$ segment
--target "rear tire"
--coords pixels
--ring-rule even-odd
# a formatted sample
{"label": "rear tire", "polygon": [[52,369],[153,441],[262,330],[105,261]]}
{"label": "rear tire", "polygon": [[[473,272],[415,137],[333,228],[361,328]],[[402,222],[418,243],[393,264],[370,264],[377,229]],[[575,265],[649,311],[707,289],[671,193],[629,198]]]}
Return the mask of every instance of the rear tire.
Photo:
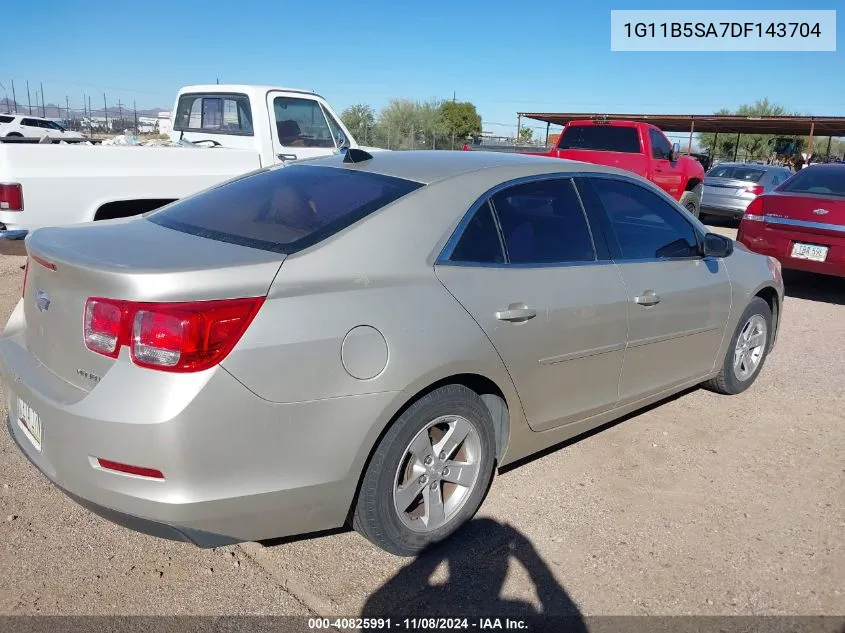
{"label": "rear tire", "polygon": [[462,385],[445,385],[423,396],[404,411],[393,424],[378,445],[364,475],[352,520],[354,529],[383,550],[398,556],[414,556],[431,544],[445,539],[475,515],[483,500],[492,479],[495,463],[495,433],[490,413],[476,393]]}
{"label": "rear tire", "polygon": [[737,327],[732,337],[719,374],[703,384],[706,389],[725,395],[735,395],[741,393],[750,387],[758,377],[768,355],[773,338],[773,321],[771,309],[766,301],[759,297],[754,297],[749,304],[739,320]]}
{"label": "rear tire", "polygon": [[23,135],[20,133],[15,132],[11,132],[5,136],[7,136],[7,138],[23,138]]}

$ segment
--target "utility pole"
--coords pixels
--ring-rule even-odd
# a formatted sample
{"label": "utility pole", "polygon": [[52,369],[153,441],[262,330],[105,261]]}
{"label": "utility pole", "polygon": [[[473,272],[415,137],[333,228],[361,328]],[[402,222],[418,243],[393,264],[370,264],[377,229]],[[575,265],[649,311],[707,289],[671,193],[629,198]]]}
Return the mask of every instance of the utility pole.
{"label": "utility pole", "polygon": [[122,105],[120,99],[118,100],[119,118],[121,127],[125,126],[124,125],[124,122],[122,112]]}
{"label": "utility pole", "polygon": [[32,114],[31,103],[31,99],[28,81],[28,79],[26,83],[27,85],[28,106],[28,112],[31,117]]}
{"label": "utility pole", "polygon": [[14,80],[12,80],[11,83],[13,97],[14,105],[14,111],[16,114],[17,108],[16,94],[15,91]]}
{"label": "utility pole", "polygon": [[69,107],[69,98],[66,94],[66,117],[68,126],[70,126],[71,117]]}
{"label": "utility pole", "polygon": [[105,123],[107,132],[111,132],[111,128],[109,127],[108,116],[107,104],[106,95],[107,94],[103,93],[104,101],[104,109]]}
{"label": "utility pole", "polygon": [[91,97],[89,96],[87,97],[88,103],[89,126],[89,135],[93,133],[93,114],[91,104]]}
{"label": "utility pole", "polygon": [[42,111],[42,117],[46,119],[45,101],[43,89],[43,82],[40,82],[41,99]]}
{"label": "utility pole", "polygon": [[133,100],[134,121],[135,131],[137,133],[139,133],[138,122],[137,109],[135,100]]}

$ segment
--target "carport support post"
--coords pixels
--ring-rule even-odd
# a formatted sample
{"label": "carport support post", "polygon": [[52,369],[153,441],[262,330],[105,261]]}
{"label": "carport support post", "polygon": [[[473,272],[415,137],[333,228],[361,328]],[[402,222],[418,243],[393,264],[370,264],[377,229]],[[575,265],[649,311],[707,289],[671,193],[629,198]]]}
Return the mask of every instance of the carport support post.
{"label": "carport support post", "polygon": [[518,144],[519,142],[520,133],[521,129],[521,114],[518,114],[518,122],[516,136],[515,140],[515,144]]}
{"label": "carport support post", "polygon": [[[548,147],[549,133],[550,126],[550,122],[547,122],[546,134],[545,141],[545,146]],[[828,153],[829,155],[829,150]]]}
{"label": "carport support post", "polygon": [[687,155],[691,155],[692,142],[694,131],[694,118],[691,122],[690,132],[689,139]]}
{"label": "carport support post", "polygon": [[716,158],[716,156],[718,145],[718,132],[716,132],[714,137],[714,141],[713,146],[711,152],[711,161]]}
{"label": "carport support post", "polygon": [[736,162],[738,156],[739,142],[741,133],[737,133],[737,136],[735,144],[735,153],[733,161]]}
{"label": "carport support post", "polygon": [[829,136],[829,140],[826,153],[826,157],[830,158],[830,152],[832,140],[832,136]]}
{"label": "carport support post", "polygon": [[813,155],[814,139],[814,121],[811,121],[810,135],[809,142],[808,154],[808,158]]}

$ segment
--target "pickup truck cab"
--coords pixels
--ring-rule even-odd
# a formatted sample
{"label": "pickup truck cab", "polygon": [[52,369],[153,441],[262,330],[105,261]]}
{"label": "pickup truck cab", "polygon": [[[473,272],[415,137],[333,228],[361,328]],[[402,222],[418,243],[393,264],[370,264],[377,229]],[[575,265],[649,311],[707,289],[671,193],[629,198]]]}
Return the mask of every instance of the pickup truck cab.
{"label": "pickup truck cab", "polygon": [[650,124],[630,121],[596,119],[570,121],[564,128],[555,147],[545,152],[520,152],[616,167],[630,171],[652,182],[663,189],[696,217],[700,215],[704,170],[701,164],[694,158],[680,155],[680,145],[671,143],[659,128]]}
{"label": "pickup truck cab", "polygon": [[178,92],[172,113],[173,129],[170,145],[156,146],[41,144],[0,143],[0,238],[20,239],[36,228],[134,216],[259,168],[329,155],[344,147],[360,147],[324,98],[311,91],[255,85],[208,85],[185,86]]}

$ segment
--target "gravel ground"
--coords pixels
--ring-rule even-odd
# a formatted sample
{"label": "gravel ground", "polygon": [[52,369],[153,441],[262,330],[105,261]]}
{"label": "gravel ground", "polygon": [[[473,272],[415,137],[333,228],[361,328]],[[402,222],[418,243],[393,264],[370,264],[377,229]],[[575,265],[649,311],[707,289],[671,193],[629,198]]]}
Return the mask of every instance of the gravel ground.
{"label": "gravel ground", "polygon": [[[4,430],[0,441],[0,614],[296,614],[379,615],[413,609],[424,615],[564,613],[601,614],[845,614],[845,326],[845,281],[790,274],[781,337],[754,388],[739,397],[724,397],[696,389],[499,474],[477,519],[444,547],[413,560],[390,557],[351,532],[265,545],[252,544],[207,550],[132,533],[88,513],[58,492],[21,456]],[[0,255],[0,318],[4,324],[19,297],[23,259]]]}

